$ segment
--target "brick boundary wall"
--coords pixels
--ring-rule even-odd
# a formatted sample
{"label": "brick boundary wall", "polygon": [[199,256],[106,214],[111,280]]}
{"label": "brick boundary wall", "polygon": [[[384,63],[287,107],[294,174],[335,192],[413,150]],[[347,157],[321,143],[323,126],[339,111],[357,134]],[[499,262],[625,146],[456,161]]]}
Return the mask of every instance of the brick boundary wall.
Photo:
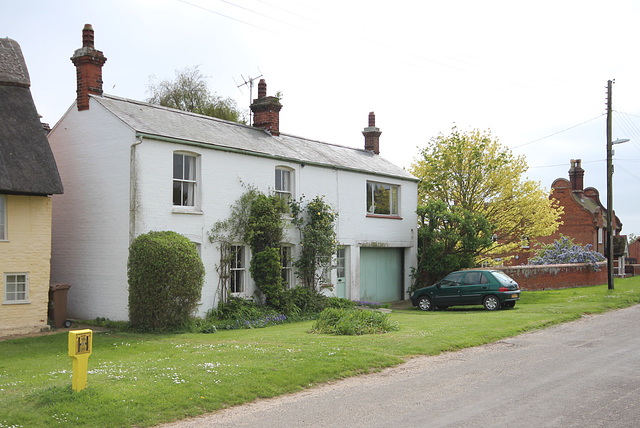
{"label": "brick boundary wall", "polygon": [[503,271],[517,282],[522,290],[532,291],[537,290],[558,289],[607,284],[608,279],[607,274],[606,262],[598,262],[599,271],[595,272],[586,264],[566,264],[544,265],[507,266],[491,268]]}

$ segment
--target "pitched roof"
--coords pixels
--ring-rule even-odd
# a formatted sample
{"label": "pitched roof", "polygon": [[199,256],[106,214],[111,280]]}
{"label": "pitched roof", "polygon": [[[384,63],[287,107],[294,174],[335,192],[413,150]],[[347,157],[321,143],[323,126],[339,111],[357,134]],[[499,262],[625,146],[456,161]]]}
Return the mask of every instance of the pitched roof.
{"label": "pitched roof", "polygon": [[108,95],[91,97],[97,102],[138,133],[144,136],[202,145],[214,149],[233,151],[313,165],[349,170],[417,181],[418,179],[402,168],[369,151],[316,141],[282,133],[278,136],[273,136],[262,129],[210,117]]}
{"label": "pitched roof", "polygon": [[63,193],[63,187],[51,149],[31,95],[29,75],[19,44],[14,40],[7,38],[0,38],[0,193],[46,195]]}

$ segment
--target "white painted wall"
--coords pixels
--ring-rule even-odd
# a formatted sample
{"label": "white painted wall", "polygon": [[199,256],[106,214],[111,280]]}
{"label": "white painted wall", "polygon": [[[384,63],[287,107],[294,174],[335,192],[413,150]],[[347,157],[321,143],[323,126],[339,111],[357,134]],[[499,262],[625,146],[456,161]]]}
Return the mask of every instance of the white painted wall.
{"label": "white painted wall", "polygon": [[135,134],[96,103],[91,102],[91,109],[79,113],[74,105],[49,134],[49,141],[58,165],[64,188],[64,195],[53,195],[51,281],[55,283],[68,283],[71,287],[68,294],[68,313],[70,318],[91,319],[100,316],[116,320],[127,319],[127,271],[129,211],[129,158],[130,146],[134,141]]}
{"label": "white painted wall", "polygon": [[[206,275],[199,315],[217,305],[218,279],[214,269],[220,257],[216,243],[209,242],[207,233],[217,221],[230,216],[230,208],[245,190],[243,183],[255,186],[264,192],[274,191],[276,166],[285,166],[293,169],[295,200],[304,194],[307,201],[321,194],[339,213],[337,228],[339,245],[348,246],[347,297],[359,299],[359,247],[377,245],[405,248],[405,289],[410,287],[410,267],[416,265],[416,218],[417,182],[307,165],[270,158],[246,155],[198,146],[136,137],[133,131],[115,119],[97,103],[93,103],[88,111],[79,112],[72,108],[50,134],[50,141],[65,187],[64,195],[54,196],[53,225],[52,281],[70,283],[69,310],[71,317],[90,319],[99,316],[119,320],[128,318],[126,265],[129,239],[152,230],[173,230],[200,244],[201,254],[206,270]],[[172,168],[174,150],[199,155],[198,170],[199,184],[196,209],[174,209],[172,202]],[[400,219],[366,217],[366,180],[401,185]],[[299,232],[292,228],[287,231],[288,243],[298,245]],[[253,293],[253,285],[247,269],[248,288],[247,297]]]}

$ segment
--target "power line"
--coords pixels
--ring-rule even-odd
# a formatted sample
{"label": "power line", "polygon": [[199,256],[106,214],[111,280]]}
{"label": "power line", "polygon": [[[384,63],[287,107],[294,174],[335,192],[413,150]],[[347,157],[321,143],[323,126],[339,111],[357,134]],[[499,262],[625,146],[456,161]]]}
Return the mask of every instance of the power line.
{"label": "power line", "polygon": [[537,139],[517,146],[512,147],[512,149],[515,149],[526,146],[528,145],[542,140],[562,133],[580,126],[595,120],[598,119],[604,115],[605,114],[602,114],[598,116],[583,122],[575,125],[556,132],[543,137]]}
{"label": "power line", "polygon": [[[549,165],[533,166],[529,166],[529,170],[530,169],[549,168],[554,167],[566,166],[566,162],[562,164]],[[604,159],[600,160],[588,161],[582,161],[582,164],[598,163],[607,161]]]}

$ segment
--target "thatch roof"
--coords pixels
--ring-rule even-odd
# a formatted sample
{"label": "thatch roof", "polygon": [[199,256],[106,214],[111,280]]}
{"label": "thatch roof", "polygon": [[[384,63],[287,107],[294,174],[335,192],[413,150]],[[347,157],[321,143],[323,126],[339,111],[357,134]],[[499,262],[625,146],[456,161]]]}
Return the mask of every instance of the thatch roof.
{"label": "thatch roof", "polygon": [[19,44],[10,38],[0,38],[0,193],[11,194],[46,195],[63,193],[63,187],[51,149],[31,95],[28,71]]}

